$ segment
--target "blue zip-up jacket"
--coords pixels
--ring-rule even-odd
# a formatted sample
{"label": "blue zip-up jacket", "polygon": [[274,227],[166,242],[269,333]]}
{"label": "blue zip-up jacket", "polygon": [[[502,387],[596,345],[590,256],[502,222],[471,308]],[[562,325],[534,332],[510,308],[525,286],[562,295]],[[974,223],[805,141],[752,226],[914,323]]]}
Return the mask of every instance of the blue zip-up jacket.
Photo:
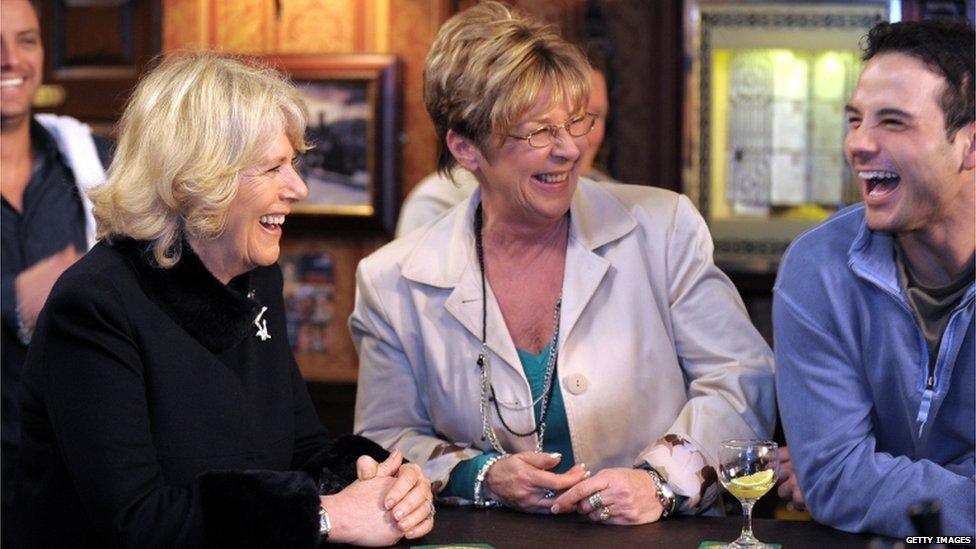
{"label": "blue zip-up jacket", "polygon": [[974,286],[970,286],[951,314],[940,345],[933,376],[929,376],[927,345],[897,277],[893,236],[867,229],[863,205],[854,205],[796,239],[786,252],[776,281],[773,313],[777,370],[776,384],[783,425],[797,476],[811,514],[818,521],[843,530],[901,536],[915,534],[906,511],[915,500],[934,499],[941,503],[943,532],[950,535],[973,535],[976,528],[974,437],[976,430],[976,354],[974,350]]}

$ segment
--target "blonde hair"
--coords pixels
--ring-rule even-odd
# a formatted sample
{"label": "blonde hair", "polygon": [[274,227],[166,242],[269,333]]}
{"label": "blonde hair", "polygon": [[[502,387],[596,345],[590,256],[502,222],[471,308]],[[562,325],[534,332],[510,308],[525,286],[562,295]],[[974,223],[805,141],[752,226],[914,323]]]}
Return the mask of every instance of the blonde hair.
{"label": "blonde hair", "polygon": [[515,12],[502,4],[493,1],[483,3],[455,15],[442,26],[427,57],[424,75],[424,101],[441,143],[437,169],[447,176],[456,162],[446,146],[446,136],[449,129],[472,140],[480,147],[488,146],[490,135],[505,135],[535,103],[545,84],[552,86],[551,105],[559,104],[568,99],[574,110],[584,110],[590,90],[590,70],[588,62],[580,50],[560,37],[555,27]]}
{"label": "blonde hair", "polygon": [[142,79],[129,101],[120,122],[118,146],[106,182],[90,191],[99,238],[126,237],[151,241],[154,258],[160,267],[170,267],[178,262],[182,251],[182,237],[215,238],[223,232],[227,211],[237,191],[239,171],[258,161],[283,130],[296,150],[304,153],[307,109],[300,95],[291,83],[272,69],[257,67],[211,53],[193,53],[168,58]]}

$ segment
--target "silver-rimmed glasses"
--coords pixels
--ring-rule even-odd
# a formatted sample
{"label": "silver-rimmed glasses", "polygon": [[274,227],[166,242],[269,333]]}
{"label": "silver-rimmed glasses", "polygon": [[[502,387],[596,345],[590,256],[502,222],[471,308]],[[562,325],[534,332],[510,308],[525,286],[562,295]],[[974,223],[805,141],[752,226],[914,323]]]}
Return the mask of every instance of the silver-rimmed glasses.
{"label": "silver-rimmed glasses", "polygon": [[584,136],[592,130],[596,123],[597,115],[593,113],[586,113],[571,118],[562,124],[553,124],[541,127],[525,135],[521,135],[507,134],[510,137],[527,141],[530,146],[534,148],[543,148],[548,147],[553,144],[558,136],[561,129],[565,129],[570,136],[575,138]]}

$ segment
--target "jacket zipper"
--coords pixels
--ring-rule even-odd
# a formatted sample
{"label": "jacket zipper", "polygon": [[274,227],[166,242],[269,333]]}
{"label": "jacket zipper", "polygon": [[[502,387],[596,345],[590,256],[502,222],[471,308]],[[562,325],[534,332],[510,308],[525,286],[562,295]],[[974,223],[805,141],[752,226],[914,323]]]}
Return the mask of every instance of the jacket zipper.
{"label": "jacket zipper", "polygon": [[930,373],[927,379],[926,387],[923,393],[918,415],[916,419],[918,426],[918,438],[921,439],[922,434],[931,406],[935,391],[935,378],[934,373]]}
{"label": "jacket zipper", "polygon": [[[913,313],[901,294],[891,292],[879,281],[875,281],[876,285],[884,291],[909,317],[916,330],[917,339],[920,339],[926,360],[926,368],[927,376],[916,420],[918,427],[917,437],[920,441],[935,393],[936,369],[940,352],[936,355],[935,363],[929,363],[927,346],[923,335],[918,327]],[[950,315],[949,323],[947,321],[946,330],[951,322],[955,309]]]}
{"label": "jacket zipper", "polygon": [[918,437],[921,438],[924,427],[927,420],[935,393],[938,369],[938,365],[943,356],[943,352],[947,345],[954,345],[955,341],[950,341],[953,337],[950,329],[961,311],[967,306],[964,302],[960,302],[950,313],[939,346],[935,361],[927,365],[927,375],[925,388],[923,392],[918,414],[916,420],[918,424]]}

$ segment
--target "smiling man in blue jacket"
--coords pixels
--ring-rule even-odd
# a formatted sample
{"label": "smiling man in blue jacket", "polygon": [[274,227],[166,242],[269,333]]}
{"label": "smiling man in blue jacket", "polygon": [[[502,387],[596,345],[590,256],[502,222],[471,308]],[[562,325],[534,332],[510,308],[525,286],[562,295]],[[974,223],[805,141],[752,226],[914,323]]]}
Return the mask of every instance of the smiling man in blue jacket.
{"label": "smiling man in blue jacket", "polygon": [[846,111],[849,121],[844,151],[864,199],[796,240],[785,255],[775,288],[774,315],[778,393],[782,418],[796,473],[814,519],[842,530],[904,536],[914,533],[906,511],[916,500],[933,499],[941,503],[944,533],[973,536],[976,493],[974,458],[976,357],[974,353],[974,253],[976,249],[976,130],[974,126],[974,33],[968,23],[927,21],[878,25],[869,33],[863,59],[867,61]]}

